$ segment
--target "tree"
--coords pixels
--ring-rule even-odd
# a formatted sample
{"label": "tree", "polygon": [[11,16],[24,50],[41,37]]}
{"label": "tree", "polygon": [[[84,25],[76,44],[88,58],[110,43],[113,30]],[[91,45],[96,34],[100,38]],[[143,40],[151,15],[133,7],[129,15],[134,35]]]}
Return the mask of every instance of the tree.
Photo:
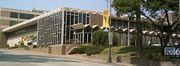
{"label": "tree", "polygon": [[[147,18],[153,25],[155,27],[160,31],[160,34],[158,34],[158,38],[159,37],[161,42],[161,46],[167,46],[167,44],[169,41],[173,33],[178,30],[179,25],[180,27],[180,23],[177,19],[179,19],[178,14],[179,10],[178,12],[179,6],[178,8],[179,0],[145,0],[144,2],[143,0],[142,11],[141,9],[141,14]],[[174,19],[172,20],[170,20],[170,18]],[[171,16],[176,16],[175,17],[174,17]],[[175,18],[176,17],[178,17],[176,18]]]}
{"label": "tree", "polygon": [[138,43],[141,48],[142,44],[142,37],[141,39],[142,35],[141,28],[140,29],[141,23],[141,15],[145,17],[147,20],[153,24],[153,26],[159,30],[160,34],[158,34],[159,37],[161,42],[161,46],[166,46],[169,41],[169,38],[170,40],[172,34],[176,31],[178,30],[178,26],[180,26],[180,24],[179,20],[171,21],[170,18],[170,14],[168,13],[173,13],[177,18],[178,20],[180,17],[179,15],[178,17],[179,7],[178,8],[179,1],[177,0],[114,0],[113,5],[113,6],[117,12],[117,15],[121,15],[123,14],[130,15],[134,15],[136,19],[137,27],[136,26],[137,32],[137,45]]}
{"label": "tree", "polygon": [[138,54],[141,55],[141,54],[139,54],[140,52],[141,53],[142,43],[142,31],[140,30],[142,30],[140,26],[141,24],[141,2],[143,1],[139,0],[114,0],[113,2],[113,6],[116,12],[117,17],[118,16],[123,15],[128,15],[130,19],[131,18],[135,17],[136,23],[137,27],[136,25],[137,33],[137,39],[136,42],[138,43],[136,43],[139,47],[139,52]]}

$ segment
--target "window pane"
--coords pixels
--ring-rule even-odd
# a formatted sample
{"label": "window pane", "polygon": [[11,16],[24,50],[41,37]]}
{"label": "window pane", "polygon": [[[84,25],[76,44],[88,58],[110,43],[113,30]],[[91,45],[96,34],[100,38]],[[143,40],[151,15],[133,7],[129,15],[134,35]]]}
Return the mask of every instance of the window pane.
{"label": "window pane", "polygon": [[71,25],[75,24],[74,23],[74,13],[72,11],[71,16]]}
{"label": "window pane", "polygon": [[34,17],[34,15],[30,14],[20,13],[20,18],[23,19],[30,19]]}
{"label": "window pane", "polygon": [[75,22],[77,25],[78,21],[78,16],[75,16]]}
{"label": "window pane", "polygon": [[10,15],[11,18],[18,18],[18,13],[14,12],[11,12]]}
{"label": "window pane", "polygon": [[10,21],[10,26],[14,25],[20,22],[16,21]]}
{"label": "window pane", "polygon": [[86,22],[86,14],[83,14],[83,24],[87,23]]}
{"label": "window pane", "polygon": [[128,22],[127,21],[123,21],[123,28],[127,28],[128,26]]}
{"label": "window pane", "polygon": [[90,18],[89,14],[87,14],[87,24],[89,24],[89,18]]}
{"label": "window pane", "polygon": [[81,24],[82,20],[82,15],[83,14],[79,13],[79,21]]}

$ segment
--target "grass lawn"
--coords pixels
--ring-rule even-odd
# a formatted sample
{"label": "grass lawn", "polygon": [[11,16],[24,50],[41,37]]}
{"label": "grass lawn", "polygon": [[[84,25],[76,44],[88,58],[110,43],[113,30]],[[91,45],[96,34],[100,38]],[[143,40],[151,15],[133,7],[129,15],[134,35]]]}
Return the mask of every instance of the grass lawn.
{"label": "grass lawn", "polygon": [[[112,58],[115,59],[117,59],[115,58],[119,56],[122,57],[136,57],[137,56],[137,52],[138,48],[137,46],[114,46],[116,47],[112,47],[111,54],[112,52]],[[160,60],[164,60],[163,59],[161,52],[162,52],[161,47],[149,46],[145,47],[143,47],[142,50],[143,57],[151,60],[158,60],[156,61]],[[108,55],[109,49],[107,48],[103,50],[100,54],[101,55],[109,56]]]}
{"label": "grass lawn", "polygon": [[[135,49],[137,48],[133,47],[121,46],[115,46],[111,48],[111,56],[113,61],[116,61],[118,56],[123,57],[121,58],[125,58],[124,61],[126,61],[131,60],[128,58],[135,57],[132,55],[136,55],[136,50]],[[103,50],[99,55],[103,56],[107,58],[108,57],[109,49],[110,48],[107,48]]]}

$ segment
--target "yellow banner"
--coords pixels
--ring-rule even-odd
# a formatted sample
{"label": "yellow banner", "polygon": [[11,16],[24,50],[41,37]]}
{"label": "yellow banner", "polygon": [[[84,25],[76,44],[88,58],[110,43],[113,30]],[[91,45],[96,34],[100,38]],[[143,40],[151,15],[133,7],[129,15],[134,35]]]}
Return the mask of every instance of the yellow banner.
{"label": "yellow banner", "polygon": [[109,28],[109,17],[110,15],[108,10],[104,10],[103,15],[103,27],[108,28]]}

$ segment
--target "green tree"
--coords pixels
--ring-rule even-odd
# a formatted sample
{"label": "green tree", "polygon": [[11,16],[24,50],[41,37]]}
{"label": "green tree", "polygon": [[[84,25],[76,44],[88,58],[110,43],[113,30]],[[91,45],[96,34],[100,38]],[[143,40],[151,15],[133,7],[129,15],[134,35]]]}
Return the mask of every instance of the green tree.
{"label": "green tree", "polygon": [[136,25],[137,32],[136,35],[137,33],[137,38],[136,43],[139,47],[139,50],[140,53],[138,53],[140,56],[142,46],[142,31],[140,30],[142,30],[140,26],[141,24],[141,6],[142,0],[114,0],[113,2],[113,6],[116,12],[117,17],[118,16],[123,15],[128,15],[129,17],[129,19],[133,19],[134,16],[135,18],[135,19],[137,26]]}
{"label": "green tree", "polygon": [[114,0],[113,5],[113,6],[117,12],[117,15],[124,15],[122,14],[130,15],[134,15],[136,19],[137,27],[136,26],[137,30],[137,43],[141,48],[142,44],[142,36],[141,36],[142,34],[140,26],[141,26],[141,15],[145,17],[148,21],[152,23],[154,27],[158,29],[160,32],[159,37],[162,45],[160,46],[166,46],[169,41],[169,40],[171,37],[172,33],[173,33],[178,30],[178,26],[180,26],[180,24],[179,20],[178,20],[174,19],[176,21],[171,21],[170,18],[171,18],[169,12],[174,13],[177,18],[178,19],[179,19],[180,16],[178,16],[179,9],[178,4],[179,4],[179,0]]}
{"label": "green tree", "polygon": [[[141,14],[147,18],[153,25],[155,27],[160,31],[159,37],[161,42],[161,46],[166,46],[170,39],[173,33],[178,30],[178,26],[180,26],[180,24],[179,20],[176,20],[179,19],[178,13],[179,11],[178,3],[179,5],[179,0],[144,0],[142,4],[143,4],[142,6],[142,10],[145,10],[143,11],[145,12],[141,11]],[[170,20],[170,18],[174,19],[172,20]],[[171,16],[176,16],[174,17]],[[177,16],[177,19],[176,18]]]}

